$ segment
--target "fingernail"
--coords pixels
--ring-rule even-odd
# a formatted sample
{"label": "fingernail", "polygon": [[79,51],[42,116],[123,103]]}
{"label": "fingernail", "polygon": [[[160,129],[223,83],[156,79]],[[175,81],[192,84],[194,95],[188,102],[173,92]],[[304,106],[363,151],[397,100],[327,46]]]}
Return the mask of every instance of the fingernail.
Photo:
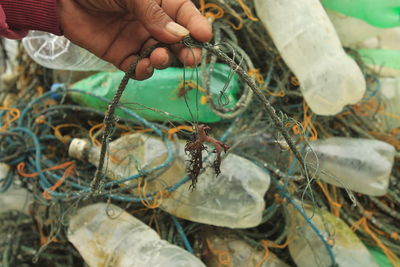
{"label": "fingernail", "polygon": [[187,29],[180,25],[174,22],[169,22],[165,27],[166,30],[172,34],[179,37],[183,37],[189,35],[189,31]]}

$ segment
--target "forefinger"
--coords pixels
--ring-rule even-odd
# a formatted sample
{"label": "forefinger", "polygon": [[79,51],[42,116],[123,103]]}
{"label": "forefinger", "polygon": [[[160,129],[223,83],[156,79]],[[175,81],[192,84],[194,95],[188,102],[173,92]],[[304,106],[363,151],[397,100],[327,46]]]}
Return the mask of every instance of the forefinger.
{"label": "forefinger", "polygon": [[161,2],[161,6],[166,13],[176,22],[189,30],[191,35],[197,40],[201,42],[207,42],[211,40],[212,36],[212,28],[210,24],[207,19],[203,16],[193,3],[189,0],[164,0]]}

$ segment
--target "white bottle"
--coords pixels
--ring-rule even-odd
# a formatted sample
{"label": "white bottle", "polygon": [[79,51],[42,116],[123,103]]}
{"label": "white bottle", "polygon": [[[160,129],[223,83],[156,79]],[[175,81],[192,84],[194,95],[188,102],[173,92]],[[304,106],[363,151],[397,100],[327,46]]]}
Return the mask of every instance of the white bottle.
{"label": "white bottle", "polygon": [[[306,208],[305,212],[319,230],[327,242],[331,247],[336,260],[337,266],[344,267],[362,266],[375,267],[379,267],[365,246],[347,224],[339,218],[324,210],[315,209],[313,214],[312,208]],[[293,212],[290,213],[291,223],[290,230],[288,235],[289,243],[289,252],[298,267],[323,266],[331,266],[332,262],[324,245],[321,240],[301,215],[292,208]]]}
{"label": "white bottle", "polygon": [[[356,192],[372,196],[381,196],[386,194],[389,183],[390,175],[394,164],[395,148],[389,144],[378,140],[351,138],[333,137],[324,140],[320,140],[310,143],[310,147],[315,153],[318,158],[319,169],[316,178],[319,178],[326,182],[340,187],[344,187]],[[317,167],[317,160],[311,151],[307,158],[310,168]]]}
{"label": "white bottle", "polygon": [[363,96],[366,88],[364,76],[355,62],[344,51],[333,26],[319,1],[315,0],[300,0],[296,1],[286,0],[255,0],[255,4],[258,15],[268,30],[274,42],[285,61],[300,81],[301,90],[305,99],[312,110],[319,115],[334,115],[341,111],[345,105],[357,103]]}
{"label": "white bottle", "polygon": [[99,203],[79,209],[75,215],[70,219],[68,231],[68,240],[75,246],[82,256],[87,264],[91,267],[103,266],[104,267],[141,267],[145,266],[152,267],[206,267],[198,258],[179,247],[160,239],[159,235],[152,229],[139,220],[120,208],[111,204]]}
{"label": "white bottle", "polygon": [[88,51],[74,44],[63,36],[57,36],[49,33],[38,31],[30,31],[28,35],[22,40],[25,49],[34,61],[43,66],[52,69],[66,70],[83,71],[102,71],[115,70],[115,67],[111,64],[100,59]]}
{"label": "white bottle", "polygon": [[[198,178],[198,182],[195,190],[189,190],[191,180],[181,186],[169,196],[162,199],[160,208],[169,213],[181,218],[197,222],[219,226],[234,228],[245,228],[254,227],[261,223],[263,211],[265,207],[264,196],[270,185],[270,175],[249,160],[229,153],[226,158],[222,160],[221,169],[221,174],[217,177],[212,167],[208,167]],[[108,177],[115,180],[137,174],[139,169],[144,170],[154,167],[163,162],[167,157],[167,150],[163,142],[158,138],[142,134],[133,134],[124,136],[110,143],[109,158],[105,163],[107,167],[105,172]],[[181,141],[177,146],[176,158],[170,167],[160,174],[160,176],[148,183],[147,190],[150,194],[174,185],[186,175],[185,162],[187,158],[184,152],[184,145]],[[100,148],[89,145],[89,140],[79,139],[72,139],[69,150],[69,156],[83,160],[87,160],[96,166],[99,161]],[[203,166],[211,165],[206,161]],[[138,182],[135,180],[126,184]]]}
{"label": "white bottle", "polygon": [[255,249],[243,240],[238,238],[236,235],[222,230],[218,232],[205,233],[200,236],[206,241],[204,245],[206,249],[204,253],[204,261],[208,267],[235,266],[240,267],[244,266],[251,267],[249,266],[270,267],[287,267],[289,266],[269,250],[268,255],[264,260],[265,251]]}

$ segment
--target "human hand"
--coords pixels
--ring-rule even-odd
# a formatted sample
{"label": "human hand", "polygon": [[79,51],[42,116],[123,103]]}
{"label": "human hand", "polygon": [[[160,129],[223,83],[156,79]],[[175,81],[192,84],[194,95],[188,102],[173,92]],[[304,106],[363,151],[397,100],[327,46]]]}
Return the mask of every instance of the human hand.
{"label": "human hand", "polygon": [[[65,36],[74,43],[88,50],[102,59],[112,63],[118,68],[124,71],[137,59],[139,54],[147,48],[158,42],[174,44],[190,33],[197,41],[208,42],[212,36],[211,26],[190,0],[58,0],[58,10],[63,31]],[[173,52],[180,60],[188,65],[194,65],[200,61],[200,49],[194,49],[192,53],[181,45],[172,45],[170,50],[166,48],[158,48],[153,51],[149,58],[141,59],[136,68],[135,79],[140,80],[147,79],[152,75],[154,68],[161,69],[168,67],[171,62]]]}

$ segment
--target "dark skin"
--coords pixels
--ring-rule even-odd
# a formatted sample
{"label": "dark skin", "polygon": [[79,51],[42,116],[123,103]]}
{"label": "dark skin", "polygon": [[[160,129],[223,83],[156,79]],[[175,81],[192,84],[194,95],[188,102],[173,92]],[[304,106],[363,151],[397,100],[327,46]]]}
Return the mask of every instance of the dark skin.
{"label": "dark skin", "polygon": [[[200,13],[190,0],[58,0],[58,11],[64,35],[74,43],[88,50],[99,57],[113,64],[118,68],[124,71],[137,59],[139,54],[147,48],[158,42],[173,44],[179,42],[182,38],[190,33],[197,41],[208,42],[212,37],[212,32],[210,24]],[[142,59],[137,66],[135,79],[141,80],[149,78],[153,72],[154,68],[163,69],[169,67],[174,53],[183,62],[190,66],[198,63],[200,59],[200,50],[195,49],[193,54],[181,45],[173,45],[170,49],[164,48],[158,48],[153,51],[149,58]]]}

